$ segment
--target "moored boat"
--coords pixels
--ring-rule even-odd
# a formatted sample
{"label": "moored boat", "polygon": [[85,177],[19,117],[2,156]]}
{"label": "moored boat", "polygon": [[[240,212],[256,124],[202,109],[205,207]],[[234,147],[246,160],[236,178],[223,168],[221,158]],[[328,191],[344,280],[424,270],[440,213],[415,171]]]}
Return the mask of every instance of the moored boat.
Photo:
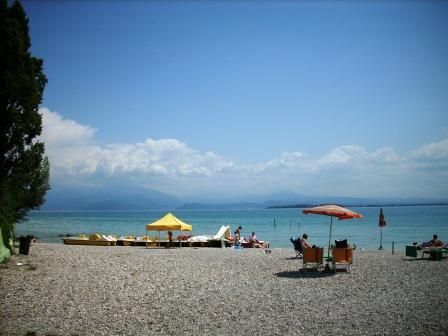
{"label": "moored boat", "polygon": [[115,246],[117,242],[118,241],[114,238],[110,236],[101,235],[97,234],[93,234],[88,237],[83,235],[78,237],[69,237],[63,238],[63,243],[69,245],[83,245],[104,246]]}

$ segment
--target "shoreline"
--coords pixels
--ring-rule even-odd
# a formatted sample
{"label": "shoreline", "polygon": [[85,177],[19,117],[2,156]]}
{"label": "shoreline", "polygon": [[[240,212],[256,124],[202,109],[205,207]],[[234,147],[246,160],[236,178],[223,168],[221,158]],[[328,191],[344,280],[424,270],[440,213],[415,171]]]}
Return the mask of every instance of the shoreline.
{"label": "shoreline", "polygon": [[355,251],[351,273],[340,272],[329,275],[310,272],[303,274],[301,260],[294,258],[294,249],[274,248],[268,255],[257,249],[245,249],[241,250],[204,248],[150,249],[135,247],[106,247],[37,243],[31,246],[29,256],[14,255],[8,267],[0,266],[0,335],[24,335],[28,332],[34,332],[38,335],[134,335],[138,333],[168,335],[221,335],[238,333],[271,335],[324,334],[363,335],[445,335],[448,331],[448,260],[436,261],[406,259],[401,252],[395,255],[382,251]]}
{"label": "shoreline", "polygon": [[[37,244],[51,244],[64,245],[63,238],[73,237],[71,236],[58,236],[56,240],[49,239],[47,240],[42,240],[37,237]],[[358,247],[354,249],[354,251],[358,250],[361,252],[375,252],[380,250],[376,247],[372,248],[366,247]],[[293,244],[289,242],[284,246],[278,246],[270,247],[270,249],[282,249],[286,250],[293,249]],[[394,251],[395,254],[403,253],[405,245],[395,244]],[[392,248],[388,248],[386,244],[383,244],[383,249],[381,250],[385,253],[392,253]],[[320,246],[315,247],[322,247],[326,252],[328,248],[327,244]],[[131,245],[126,247],[135,248],[140,248],[143,246],[139,245],[135,246]],[[208,247],[193,247],[185,246],[185,248],[210,248]],[[406,245],[412,245],[414,242],[410,242]],[[112,247],[123,247],[118,245],[117,245]],[[212,247],[215,249],[220,249],[217,247]],[[247,249],[254,249],[252,248],[244,248]],[[16,236],[16,240],[19,238]],[[55,241],[59,239],[61,241]],[[76,237],[78,236],[73,236]],[[348,246],[351,247],[353,246]]]}

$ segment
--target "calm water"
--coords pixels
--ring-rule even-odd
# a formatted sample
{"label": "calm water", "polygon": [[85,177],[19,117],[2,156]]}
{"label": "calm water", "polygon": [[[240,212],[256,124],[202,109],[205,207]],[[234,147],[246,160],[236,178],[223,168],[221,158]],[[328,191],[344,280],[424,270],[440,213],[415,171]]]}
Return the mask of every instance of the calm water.
{"label": "calm water", "polygon": [[[275,210],[239,210],[207,211],[173,211],[176,216],[187,223],[193,224],[193,235],[210,234],[215,234],[219,229],[221,225],[230,225],[233,232],[240,224],[243,228],[242,235],[248,237],[254,230],[259,239],[271,241],[271,247],[292,247],[288,239],[292,236],[296,236],[304,232],[308,233],[310,243],[320,246],[328,246],[330,217],[317,215],[304,215],[300,209],[277,209]],[[28,222],[16,225],[16,235],[32,234],[47,242],[62,242],[60,235],[65,234],[77,235],[83,233],[98,233],[122,235],[126,234],[145,235],[145,225],[158,219],[166,213],[162,211],[126,211],[112,212],[34,212],[30,214]],[[401,248],[410,243],[430,240],[433,234],[438,234],[442,241],[448,241],[448,206],[418,206],[414,207],[383,207],[388,226],[383,229],[383,247],[390,250],[394,240],[396,248]],[[380,231],[378,224],[379,208],[354,207],[350,209],[363,214],[364,218],[340,221],[334,219],[333,224],[332,240],[347,238],[349,242],[367,250],[378,249],[380,241]]]}

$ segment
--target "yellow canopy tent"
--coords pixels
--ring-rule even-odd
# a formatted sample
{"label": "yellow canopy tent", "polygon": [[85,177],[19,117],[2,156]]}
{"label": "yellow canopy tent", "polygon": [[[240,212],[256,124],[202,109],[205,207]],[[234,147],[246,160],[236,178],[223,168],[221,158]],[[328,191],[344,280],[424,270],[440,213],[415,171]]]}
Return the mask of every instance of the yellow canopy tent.
{"label": "yellow canopy tent", "polygon": [[[176,217],[172,213],[168,213],[158,220],[152,223],[146,225],[146,230],[152,230],[159,231],[159,237],[160,235],[160,231],[192,231],[192,225],[187,224],[183,222]],[[159,240],[159,246],[160,244],[160,238]]]}

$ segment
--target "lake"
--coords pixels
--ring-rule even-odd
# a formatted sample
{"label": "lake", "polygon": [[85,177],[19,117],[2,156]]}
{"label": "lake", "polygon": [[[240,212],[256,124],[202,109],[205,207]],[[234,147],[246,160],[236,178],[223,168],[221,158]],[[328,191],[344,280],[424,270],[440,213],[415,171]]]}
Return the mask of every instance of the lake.
{"label": "lake", "polygon": [[[247,237],[254,231],[259,239],[270,241],[272,247],[292,247],[289,237],[308,233],[310,243],[320,246],[328,246],[330,217],[318,215],[304,215],[301,209],[266,209],[264,210],[214,210],[172,211],[178,218],[187,223],[193,225],[193,235],[214,234],[218,231],[221,225],[230,225],[233,232],[240,224],[243,228],[242,235]],[[46,242],[62,242],[61,235],[72,235],[96,233],[124,235],[129,234],[140,236],[145,235],[145,225],[162,217],[167,211],[93,211],[49,212],[39,211],[30,213],[28,222],[16,224],[16,236],[31,234]],[[406,244],[431,240],[433,234],[438,234],[441,241],[448,242],[448,206],[396,206],[392,207],[383,207],[387,224],[383,231],[383,248],[390,250],[393,240],[396,248],[403,248]],[[350,244],[356,244],[358,248],[369,250],[378,249],[380,242],[380,229],[378,225],[379,207],[351,207],[350,209],[363,215],[363,219],[341,220],[333,219],[332,240],[347,238]]]}

